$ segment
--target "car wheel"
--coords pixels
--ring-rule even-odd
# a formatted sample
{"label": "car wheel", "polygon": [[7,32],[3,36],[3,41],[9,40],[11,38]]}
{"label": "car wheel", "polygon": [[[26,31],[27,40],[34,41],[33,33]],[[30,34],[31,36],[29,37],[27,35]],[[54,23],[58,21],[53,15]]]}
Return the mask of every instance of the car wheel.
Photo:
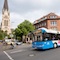
{"label": "car wheel", "polygon": [[57,43],[54,43],[54,48],[57,48]]}

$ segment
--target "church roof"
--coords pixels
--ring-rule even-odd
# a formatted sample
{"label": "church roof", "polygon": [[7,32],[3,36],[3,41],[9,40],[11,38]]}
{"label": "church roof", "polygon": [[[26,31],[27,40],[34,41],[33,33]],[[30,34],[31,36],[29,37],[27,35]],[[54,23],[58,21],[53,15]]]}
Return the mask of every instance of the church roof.
{"label": "church roof", "polygon": [[8,11],[8,4],[7,0],[4,0],[4,4],[3,9],[6,10],[7,9]]}

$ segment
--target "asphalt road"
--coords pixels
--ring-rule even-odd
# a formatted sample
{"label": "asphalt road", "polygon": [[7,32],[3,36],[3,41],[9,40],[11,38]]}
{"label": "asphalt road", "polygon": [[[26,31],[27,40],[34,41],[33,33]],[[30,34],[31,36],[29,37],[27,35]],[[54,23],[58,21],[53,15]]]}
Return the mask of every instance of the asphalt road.
{"label": "asphalt road", "polygon": [[25,44],[25,45],[18,46],[18,47],[10,50],[2,51],[0,53],[0,60],[60,60],[60,46],[59,48],[47,50],[43,51],[39,50],[35,50],[31,48],[31,45],[29,45]]}

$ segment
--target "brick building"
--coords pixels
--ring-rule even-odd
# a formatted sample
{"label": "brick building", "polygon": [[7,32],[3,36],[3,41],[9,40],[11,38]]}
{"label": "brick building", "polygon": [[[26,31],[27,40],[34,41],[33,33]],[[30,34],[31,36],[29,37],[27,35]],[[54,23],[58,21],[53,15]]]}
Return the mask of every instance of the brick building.
{"label": "brick building", "polygon": [[48,15],[44,16],[39,19],[35,21],[33,22],[35,23],[33,23],[36,29],[43,27],[48,28],[46,29],[51,29],[55,30],[60,31],[60,16],[59,16],[54,13],[49,13]]}

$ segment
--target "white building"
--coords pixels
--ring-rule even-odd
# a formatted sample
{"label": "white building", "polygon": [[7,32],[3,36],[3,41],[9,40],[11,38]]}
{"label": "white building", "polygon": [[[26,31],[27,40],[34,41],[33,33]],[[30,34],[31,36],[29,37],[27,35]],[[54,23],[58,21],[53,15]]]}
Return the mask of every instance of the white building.
{"label": "white building", "polygon": [[11,33],[10,22],[10,14],[8,6],[8,4],[7,0],[4,0],[4,5],[2,11],[2,17],[1,30],[8,32],[6,33],[9,34]]}

